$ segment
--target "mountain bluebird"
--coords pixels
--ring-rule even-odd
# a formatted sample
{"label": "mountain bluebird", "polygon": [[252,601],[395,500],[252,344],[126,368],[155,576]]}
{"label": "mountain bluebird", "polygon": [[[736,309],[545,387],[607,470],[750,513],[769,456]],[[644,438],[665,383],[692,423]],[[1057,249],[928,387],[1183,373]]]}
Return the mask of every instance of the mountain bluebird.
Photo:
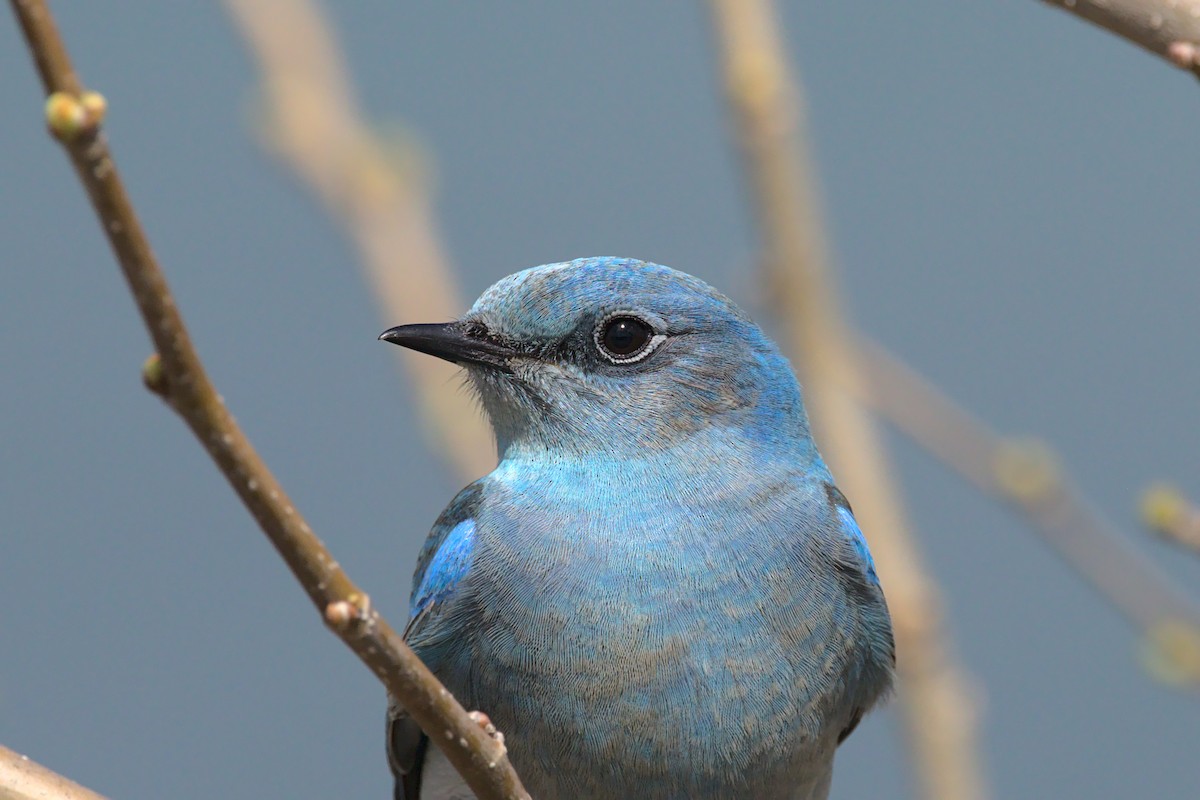
{"label": "mountain bluebird", "polygon": [[[462,491],[441,514],[419,556],[405,639],[465,706],[484,710],[506,736],[511,761],[536,800],[818,799],[827,797],[835,749],[891,684],[895,648],[887,607],[865,539],[812,440],[797,381],[780,351],[733,302],[694,277],[656,264],[618,258],[591,258],[527,269],[497,282],[456,322],[393,327],[379,338],[462,365],[494,428],[500,460],[495,470]],[[445,760],[401,709],[390,709],[388,748],[399,799],[441,800],[472,797]]]}

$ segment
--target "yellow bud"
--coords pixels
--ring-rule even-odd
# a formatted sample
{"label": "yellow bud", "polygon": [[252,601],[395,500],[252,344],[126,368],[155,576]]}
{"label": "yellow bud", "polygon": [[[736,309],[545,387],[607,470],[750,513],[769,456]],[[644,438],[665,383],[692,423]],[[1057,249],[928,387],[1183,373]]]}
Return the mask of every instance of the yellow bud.
{"label": "yellow bud", "polygon": [[1013,500],[1027,506],[1035,504],[1046,499],[1060,487],[1060,474],[1054,454],[1042,441],[1034,439],[1008,440],[1000,446],[993,462],[994,477],[1002,491]]}
{"label": "yellow bud", "polygon": [[80,102],[87,114],[87,123],[92,126],[97,126],[103,121],[107,108],[107,102],[103,95],[94,91],[85,91],[80,98]]}
{"label": "yellow bud", "polygon": [[48,97],[45,104],[45,112],[47,123],[53,133],[60,138],[67,139],[73,138],[87,126],[88,112],[76,97],[66,92],[55,92]]}
{"label": "yellow bud", "polygon": [[166,388],[165,374],[160,356],[155,352],[144,361],[142,368],[142,379],[146,387],[157,394],[164,395]]}
{"label": "yellow bud", "polygon": [[1156,531],[1168,531],[1178,526],[1186,513],[1187,503],[1179,491],[1172,486],[1161,484],[1150,487],[1143,495],[1141,502],[1141,513],[1143,524]]}
{"label": "yellow bud", "polygon": [[1168,620],[1157,624],[1148,631],[1144,653],[1144,661],[1149,672],[1158,680],[1169,685],[1182,687],[1200,685],[1200,630],[1190,624],[1174,620]]}
{"label": "yellow bud", "polygon": [[78,97],[66,92],[55,92],[48,97],[45,104],[45,114],[48,126],[56,137],[64,141],[69,141],[86,132],[93,132],[104,118],[107,106],[105,98],[97,92],[87,91]]}

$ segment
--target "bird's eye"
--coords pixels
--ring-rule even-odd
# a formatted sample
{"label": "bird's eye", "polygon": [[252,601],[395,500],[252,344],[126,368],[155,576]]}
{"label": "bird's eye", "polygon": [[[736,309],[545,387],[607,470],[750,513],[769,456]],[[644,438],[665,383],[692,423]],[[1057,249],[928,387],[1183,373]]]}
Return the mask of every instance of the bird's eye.
{"label": "bird's eye", "polygon": [[620,315],[608,318],[598,328],[596,334],[596,342],[603,355],[615,363],[628,363],[637,361],[649,354],[650,347],[661,337],[655,336],[652,328],[645,322],[633,316]]}

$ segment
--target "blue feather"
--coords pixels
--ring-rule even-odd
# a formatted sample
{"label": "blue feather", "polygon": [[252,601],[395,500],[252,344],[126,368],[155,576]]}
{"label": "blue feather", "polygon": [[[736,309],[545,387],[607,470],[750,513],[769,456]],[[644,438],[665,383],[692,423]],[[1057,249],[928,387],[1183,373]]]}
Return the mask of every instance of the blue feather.
{"label": "blue feather", "polygon": [[875,569],[875,565],[865,537],[853,515],[850,509],[844,506],[837,506],[837,514],[844,530],[849,537],[858,555],[865,565],[867,576],[875,585],[879,586],[879,580]]}
{"label": "blue feather", "polygon": [[474,519],[465,519],[451,529],[432,556],[411,599],[410,617],[415,617],[448,597],[470,569],[475,543],[476,526]]}

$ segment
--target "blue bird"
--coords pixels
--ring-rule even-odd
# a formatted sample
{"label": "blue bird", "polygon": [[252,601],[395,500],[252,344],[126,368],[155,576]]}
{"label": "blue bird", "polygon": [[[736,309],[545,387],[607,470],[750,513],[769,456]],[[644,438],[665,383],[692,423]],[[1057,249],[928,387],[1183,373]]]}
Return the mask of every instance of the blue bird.
{"label": "blue bird", "polygon": [[[886,603],[865,539],[812,440],[799,385],[782,353],[732,301],[691,275],[654,264],[619,258],[589,258],[528,269],[497,282],[456,322],[393,327],[379,338],[462,365],[494,428],[500,459],[494,471],[464,489],[441,514],[419,556],[405,638],[465,707],[483,709],[505,735],[511,761],[536,800],[735,798],[814,800],[828,796],[835,749],[891,685],[895,646]],[[387,745],[399,799],[441,800],[473,796],[412,720],[392,704]]]}

